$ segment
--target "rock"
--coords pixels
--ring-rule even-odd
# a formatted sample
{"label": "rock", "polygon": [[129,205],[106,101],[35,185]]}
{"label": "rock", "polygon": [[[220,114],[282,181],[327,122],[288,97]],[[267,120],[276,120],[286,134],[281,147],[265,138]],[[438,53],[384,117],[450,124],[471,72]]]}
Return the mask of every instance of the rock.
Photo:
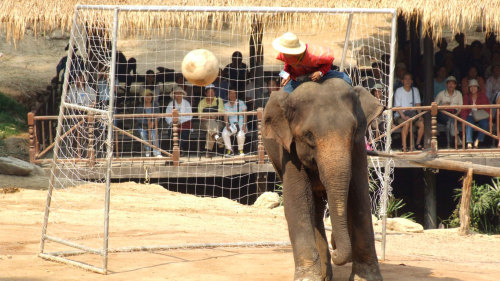
{"label": "rock", "polygon": [[387,229],[392,231],[401,232],[422,233],[424,229],[423,226],[407,219],[401,218],[391,218],[387,219]]}
{"label": "rock", "polygon": [[268,209],[272,209],[280,205],[280,197],[278,193],[270,192],[264,192],[263,194],[259,196],[253,205],[254,207]]}
{"label": "rock", "polygon": [[29,140],[25,138],[13,137],[9,137],[5,139],[5,148],[9,153],[11,155],[15,154],[16,155],[28,155],[29,153]]}
{"label": "rock", "polygon": [[12,175],[21,176],[27,176],[35,169],[33,164],[8,156],[10,157],[0,157],[0,174]]}

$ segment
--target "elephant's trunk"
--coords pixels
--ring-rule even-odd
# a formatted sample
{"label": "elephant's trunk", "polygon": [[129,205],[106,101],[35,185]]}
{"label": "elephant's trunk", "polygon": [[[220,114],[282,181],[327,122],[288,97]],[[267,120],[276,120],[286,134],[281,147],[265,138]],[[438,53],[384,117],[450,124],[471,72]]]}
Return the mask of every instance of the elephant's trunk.
{"label": "elephant's trunk", "polygon": [[[351,261],[351,257],[352,253],[350,237],[348,232],[347,213],[347,203],[349,187],[351,175],[351,160],[350,149],[344,149],[351,146],[349,144],[342,149],[329,148],[329,152],[321,151],[320,156],[317,160],[318,167],[321,180],[326,189],[328,197],[328,201],[332,226],[332,243],[335,243],[336,248],[333,252],[332,259],[336,265],[342,265]],[[338,142],[335,146],[341,147]]]}

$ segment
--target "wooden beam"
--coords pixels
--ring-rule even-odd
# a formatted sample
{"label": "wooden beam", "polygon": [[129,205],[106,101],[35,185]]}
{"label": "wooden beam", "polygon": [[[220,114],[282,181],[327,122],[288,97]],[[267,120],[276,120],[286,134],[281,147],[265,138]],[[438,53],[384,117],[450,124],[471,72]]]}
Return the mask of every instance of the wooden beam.
{"label": "wooden beam", "polygon": [[470,216],[471,194],[471,189],[473,174],[473,169],[469,168],[467,172],[463,181],[463,186],[461,200],[459,215],[460,219],[460,223],[459,234],[461,235],[465,235],[469,234],[470,222]]}
{"label": "wooden beam", "polygon": [[399,155],[388,153],[373,151],[367,151],[367,155],[371,156],[386,157],[396,159],[405,160],[415,165],[423,167],[447,170],[452,170],[462,172],[468,172],[469,168],[474,169],[474,173],[493,177],[500,177],[500,168],[478,164],[474,164],[469,162],[465,163],[461,161],[442,159],[432,157],[429,153],[424,152],[416,155]]}
{"label": "wooden beam", "polygon": [[470,163],[470,162],[465,163],[460,161],[440,159],[432,159],[430,160],[411,160],[409,161],[417,165],[430,168],[434,168],[448,170],[452,170],[462,172],[468,172],[469,169],[473,169],[476,174],[484,175],[494,177],[500,177],[500,168],[482,165]]}

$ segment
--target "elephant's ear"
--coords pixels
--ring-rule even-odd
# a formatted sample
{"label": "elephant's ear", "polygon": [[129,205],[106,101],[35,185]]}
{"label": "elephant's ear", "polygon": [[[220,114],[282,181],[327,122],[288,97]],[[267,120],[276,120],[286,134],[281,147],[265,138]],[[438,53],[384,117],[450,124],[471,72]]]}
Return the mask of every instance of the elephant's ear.
{"label": "elephant's ear", "polygon": [[372,95],[364,88],[360,86],[357,86],[353,88],[357,95],[360,103],[361,110],[360,114],[364,115],[366,122],[366,126],[367,126],[384,111],[384,106],[380,104],[379,100]]}
{"label": "elephant's ear", "polygon": [[264,110],[263,117],[263,124],[262,133],[264,138],[268,138],[273,139],[279,144],[283,146],[290,153],[290,147],[293,139],[288,120],[286,117],[287,103],[289,94],[281,90],[282,91],[276,91],[272,93],[266,106]]}

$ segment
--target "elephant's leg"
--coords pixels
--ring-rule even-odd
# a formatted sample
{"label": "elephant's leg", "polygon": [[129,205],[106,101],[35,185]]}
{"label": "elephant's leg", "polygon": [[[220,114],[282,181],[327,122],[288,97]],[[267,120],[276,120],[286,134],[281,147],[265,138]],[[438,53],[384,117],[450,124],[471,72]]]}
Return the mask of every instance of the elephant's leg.
{"label": "elephant's leg", "polygon": [[322,276],[323,280],[328,281],[333,280],[332,271],[331,258],[324,226],[324,215],[326,208],[326,203],[325,199],[326,193],[322,192],[315,191],[314,195],[315,205],[315,230],[316,246],[318,250],[320,256],[321,262],[321,268]]}
{"label": "elephant's leg", "polygon": [[288,224],[289,234],[293,250],[295,266],[295,275],[294,280],[299,281],[305,280],[312,281],[323,281],[321,277],[321,261],[319,253],[317,249],[315,239],[314,218],[314,202],[311,182],[304,168],[295,155],[284,152],[283,171],[283,195],[285,216]]}
{"label": "elephant's leg", "polygon": [[348,212],[350,213],[351,225],[352,256],[353,262],[350,280],[382,280],[375,248],[374,234],[371,217],[371,205],[369,195],[369,188],[368,181],[366,153],[363,146],[356,144],[353,153],[352,163],[353,171],[348,200]]}

